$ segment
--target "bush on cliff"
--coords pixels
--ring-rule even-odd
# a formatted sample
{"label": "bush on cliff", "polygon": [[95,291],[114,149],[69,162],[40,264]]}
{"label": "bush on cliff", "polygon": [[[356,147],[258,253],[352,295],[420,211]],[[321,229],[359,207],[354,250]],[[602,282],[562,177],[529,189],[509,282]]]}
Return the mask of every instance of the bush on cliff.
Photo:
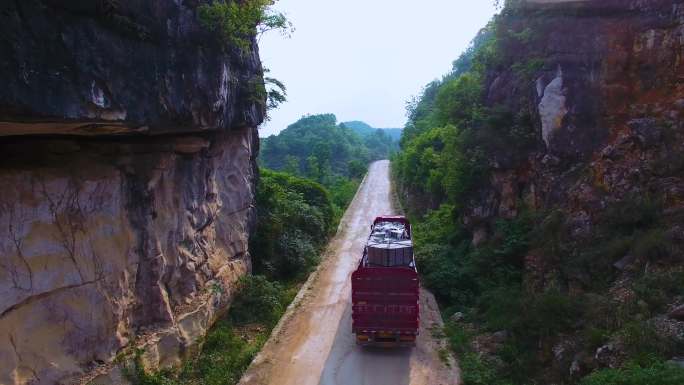
{"label": "bush on cliff", "polygon": [[273,12],[270,8],[277,0],[246,0],[242,1],[222,0],[214,0],[209,4],[202,4],[197,9],[198,19],[203,26],[216,34],[226,43],[244,50],[248,49],[255,34],[275,29],[285,31],[292,27],[282,13]]}

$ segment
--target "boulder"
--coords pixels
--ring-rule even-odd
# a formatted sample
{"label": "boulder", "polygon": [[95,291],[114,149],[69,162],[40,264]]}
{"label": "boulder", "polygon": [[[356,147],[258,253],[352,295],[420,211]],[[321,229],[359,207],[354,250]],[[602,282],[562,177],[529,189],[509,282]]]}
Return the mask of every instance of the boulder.
{"label": "boulder", "polygon": [[684,322],[684,305],[681,305],[676,307],[668,313],[668,317],[675,320],[682,321]]}

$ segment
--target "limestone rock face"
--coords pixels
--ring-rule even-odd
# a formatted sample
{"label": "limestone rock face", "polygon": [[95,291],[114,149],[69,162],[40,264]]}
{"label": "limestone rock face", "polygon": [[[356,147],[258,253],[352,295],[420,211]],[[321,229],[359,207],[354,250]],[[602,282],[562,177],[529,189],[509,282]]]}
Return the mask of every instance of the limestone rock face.
{"label": "limestone rock face", "polygon": [[513,149],[490,160],[495,169],[488,184],[484,184],[465,210],[464,222],[474,233],[482,223],[501,217],[510,217],[520,204],[539,209],[561,208],[576,221],[575,236],[590,232],[594,215],[610,203],[631,195],[650,194],[663,197],[671,212],[677,212],[684,197],[684,183],[681,177],[681,154],[684,150],[684,87],[681,82],[684,77],[684,0],[590,0],[578,1],[524,0],[501,19],[499,29],[513,35],[506,40],[500,51],[502,63],[487,72],[485,103],[490,106],[504,106],[518,114],[529,116],[539,144],[523,150]]}
{"label": "limestone rock face", "polygon": [[263,118],[261,109],[252,103],[249,94],[261,78],[259,57],[256,48],[246,54],[233,50],[220,51],[219,42],[198,24],[195,10],[200,1],[149,0],[103,0],[91,1],[69,0],[25,0],[1,2],[0,8],[0,50],[2,57],[0,72],[3,85],[0,95],[0,123],[0,135],[69,133],[75,135],[93,135],[105,133],[151,132],[158,133],[198,131],[242,125],[256,126]]}
{"label": "limestone rock face", "polygon": [[264,80],[255,42],[247,53],[220,46],[196,21],[197,1],[75,1],[29,0],[0,3],[0,154],[0,183],[4,187],[0,199],[0,384],[65,384],[91,380],[95,383],[120,383],[121,370],[113,365],[116,355],[135,346],[145,349],[141,360],[147,368],[171,367],[195,349],[198,340],[229,305],[236,281],[251,269],[248,240],[254,217],[253,201],[258,141],[256,126],[263,120],[263,103],[252,92],[254,83]]}

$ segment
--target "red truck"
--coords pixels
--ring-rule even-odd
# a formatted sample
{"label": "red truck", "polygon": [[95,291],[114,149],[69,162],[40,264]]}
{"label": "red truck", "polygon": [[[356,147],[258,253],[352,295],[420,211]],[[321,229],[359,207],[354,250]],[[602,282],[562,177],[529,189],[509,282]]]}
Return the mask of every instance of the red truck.
{"label": "red truck", "polygon": [[382,216],[376,218],[371,226],[371,233],[365,246],[363,256],[358,267],[352,274],[352,329],[358,345],[388,346],[415,346],[419,323],[419,285],[411,238],[411,227],[408,220],[401,216]]}

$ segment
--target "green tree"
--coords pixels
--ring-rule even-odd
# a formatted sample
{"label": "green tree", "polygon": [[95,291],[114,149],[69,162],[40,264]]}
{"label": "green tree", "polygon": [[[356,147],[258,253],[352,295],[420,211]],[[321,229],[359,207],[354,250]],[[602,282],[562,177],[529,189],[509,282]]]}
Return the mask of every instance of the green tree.
{"label": "green tree", "polygon": [[215,33],[226,43],[244,50],[248,50],[250,46],[252,37],[258,33],[262,33],[273,29],[284,31],[291,30],[292,26],[282,13],[272,12],[271,7],[276,0],[254,0],[232,1],[214,0],[211,4],[201,4],[197,9],[199,21],[207,29]]}

